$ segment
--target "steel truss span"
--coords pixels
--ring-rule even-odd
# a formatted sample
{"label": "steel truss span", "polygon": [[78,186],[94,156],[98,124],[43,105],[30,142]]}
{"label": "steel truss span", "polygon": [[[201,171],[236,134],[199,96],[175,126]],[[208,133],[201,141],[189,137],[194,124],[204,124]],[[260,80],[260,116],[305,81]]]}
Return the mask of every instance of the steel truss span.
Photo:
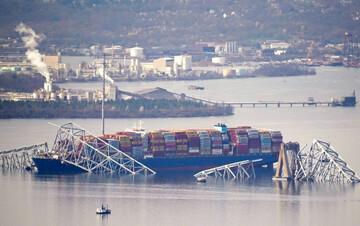
{"label": "steel truss span", "polygon": [[130,174],[134,175],[139,174],[157,174],[152,170],[111,145],[72,122],[68,123],[61,126],[53,125],[59,128],[54,143],[52,150],[52,155],[57,155],[62,161],[80,168],[87,172],[102,173],[111,173]]}
{"label": "steel truss span", "polygon": [[4,170],[27,169],[29,167],[34,167],[34,163],[32,159],[33,157],[37,157],[40,153],[48,153],[48,147],[46,141],[45,143],[34,145],[6,151],[0,152],[0,157],[1,155],[0,162],[1,168]]}
{"label": "steel truss span", "polygon": [[251,176],[255,177],[255,172],[253,164],[254,163],[262,161],[262,159],[257,159],[255,160],[247,160],[233,163],[213,168],[205,170],[202,171],[194,175],[194,177],[199,178],[206,177],[212,175],[216,177],[221,176],[219,177],[228,178],[235,178],[239,179],[250,178]]}
{"label": "steel truss span", "polygon": [[295,180],[306,181],[333,182],[341,182],[345,181],[351,183],[360,182],[359,178],[356,174],[347,164],[340,156],[330,144],[319,140],[314,140],[310,149],[307,154],[300,151],[297,155],[297,163],[295,175]]}

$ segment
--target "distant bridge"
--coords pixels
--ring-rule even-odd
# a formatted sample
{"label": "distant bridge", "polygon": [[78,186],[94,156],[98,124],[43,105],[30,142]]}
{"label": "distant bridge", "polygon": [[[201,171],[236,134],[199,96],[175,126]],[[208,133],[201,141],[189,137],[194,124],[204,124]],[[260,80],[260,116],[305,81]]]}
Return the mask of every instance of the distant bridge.
{"label": "distant bridge", "polygon": [[315,102],[303,101],[305,102],[300,101],[296,102],[297,101],[274,101],[264,102],[260,101],[258,102],[230,102],[218,103],[216,104],[221,104],[228,105],[236,107],[247,107],[245,106],[252,107],[257,107],[264,106],[262,107],[275,106],[279,107],[284,106],[291,106],[289,107],[298,106],[303,106],[301,107],[310,106],[316,106],[314,107],[321,106],[332,106],[332,103],[330,102],[321,101]]}
{"label": "distant bridge", "polygon": [[287,106],[291,107],[296,106],[303,106],[301,107],[310,106],[332,106],[332,102],[328,101],[269,101],[247,102],[217,102],[194,97],[187,96],[185,93],[180,94],[172,92],[171,92],[175,97],[176,95],[179,99],[188,100],[189,100],[197,102],[201,102],[205,104],[216,105],[230,106],[237,107],[260,107],[277,106],[275,107]]}

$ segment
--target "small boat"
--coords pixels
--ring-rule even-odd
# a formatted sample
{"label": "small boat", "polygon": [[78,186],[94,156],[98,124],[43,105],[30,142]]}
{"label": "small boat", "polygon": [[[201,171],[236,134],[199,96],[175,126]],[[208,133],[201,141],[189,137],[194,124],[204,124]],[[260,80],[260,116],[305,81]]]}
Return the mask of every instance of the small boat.
{"label": "small boat", "polygon": [[109,210],[107,205],[106,208],[104,205],[100,205],[102,206],[96,209],[96,214],[110,214],[111,212],[110,208]]}
{"label": "small boat", "polygon": [[197,177],[197,182],[206,182],[206,176],[199,176],[201,177]]}
{"label": "small boat", "polygon": [[190,90],[204,90],[204,87],[193,85],[189,85],[188,88]]}

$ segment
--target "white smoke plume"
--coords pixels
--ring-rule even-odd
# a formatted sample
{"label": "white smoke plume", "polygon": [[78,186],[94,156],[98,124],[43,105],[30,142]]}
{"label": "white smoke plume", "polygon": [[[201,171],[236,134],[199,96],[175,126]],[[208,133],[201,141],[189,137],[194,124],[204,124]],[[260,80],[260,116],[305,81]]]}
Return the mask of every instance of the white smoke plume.
{"label": "white smoke plume", "polygon": [[[112,83],[113,85],[114,83],[114,81],[110,76],[109,77],[105,71],[105,79]],[[97,70],[99,74],[103,77],[104,76],[103,73],[104,75],[103,71],[103,67],[99,68]]]}
{"label": "white smoke plume", "polygon": [[15,29],[20,35],[25,45],[28,49],[26,53],[27,57],[31,62],[37,69],[39,73],[45,77],[47,82],[50,82],[50,75],[46,65],[43,60],[44,57],[36,48],[38,45],[45,37],[44,35],[37,35],[33,29],[26,25],[22,23],[20,23]]}

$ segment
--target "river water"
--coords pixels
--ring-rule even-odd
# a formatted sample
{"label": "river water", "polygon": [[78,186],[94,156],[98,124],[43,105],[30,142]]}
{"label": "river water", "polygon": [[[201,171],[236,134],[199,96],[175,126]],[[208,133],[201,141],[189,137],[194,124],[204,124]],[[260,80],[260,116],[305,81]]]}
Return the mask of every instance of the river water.
{"label": "river water", "polygon": [[[211,178],[206,183],[198,184],[192,175],[197,172],[175,173],[177,172],[161,173],[151,176],[121,177],[114,175],[41,175],[34,173],[4,171],[0,173],[0,225],[291,225],[357,225],[360,220],[360,184],[345,184],[285,182],[276,183],[271,180],[272,170],[257,169],[257,178],[248,180],[226,180]],[[360,107],[350,108],[314,107],[256,107],[236,108],[233,116],[198,118],[143,119],[146,129],[211,128],[214,123],[222,122],[230,126],[249,125],[258,128],[278,129],[282,131],[285,141],[299,141],[302,147],[307,144],[309,148],[313,139],[319,139],[330,143],[354,171],[360,174]],[[337,67],[319,67],[315,76],[310,76],[267,78],[256,78],[229,80],[187,81],[129,82],[118,83],[119,88],[128,91],[134,91],[147,88],[160,87],[179,93],[183,92],[188,95],[218,101],[238,101],[305,100],[309,97],[326,101],[332,98],[350,94],[355,90],[360,92],[360,70]],[[14,119],[0,121],[0,151],[47,141],[51,147],[58,129],[47,122],[59,125],[68,122],[68,119]],[[105,123],[107,133],[131,128],[138,119],[107,119]],[[94,134],[101,134],[101,119],[71,119]],[[71,83],[60,85],[67,88],[94,90],[101,89],[101,83]],[[108,216],[95,216],[95,208],[106,202],[112,210],[112,214]],[[189,84],[204,86],[205,90],[201,91],[187,90]]]}

